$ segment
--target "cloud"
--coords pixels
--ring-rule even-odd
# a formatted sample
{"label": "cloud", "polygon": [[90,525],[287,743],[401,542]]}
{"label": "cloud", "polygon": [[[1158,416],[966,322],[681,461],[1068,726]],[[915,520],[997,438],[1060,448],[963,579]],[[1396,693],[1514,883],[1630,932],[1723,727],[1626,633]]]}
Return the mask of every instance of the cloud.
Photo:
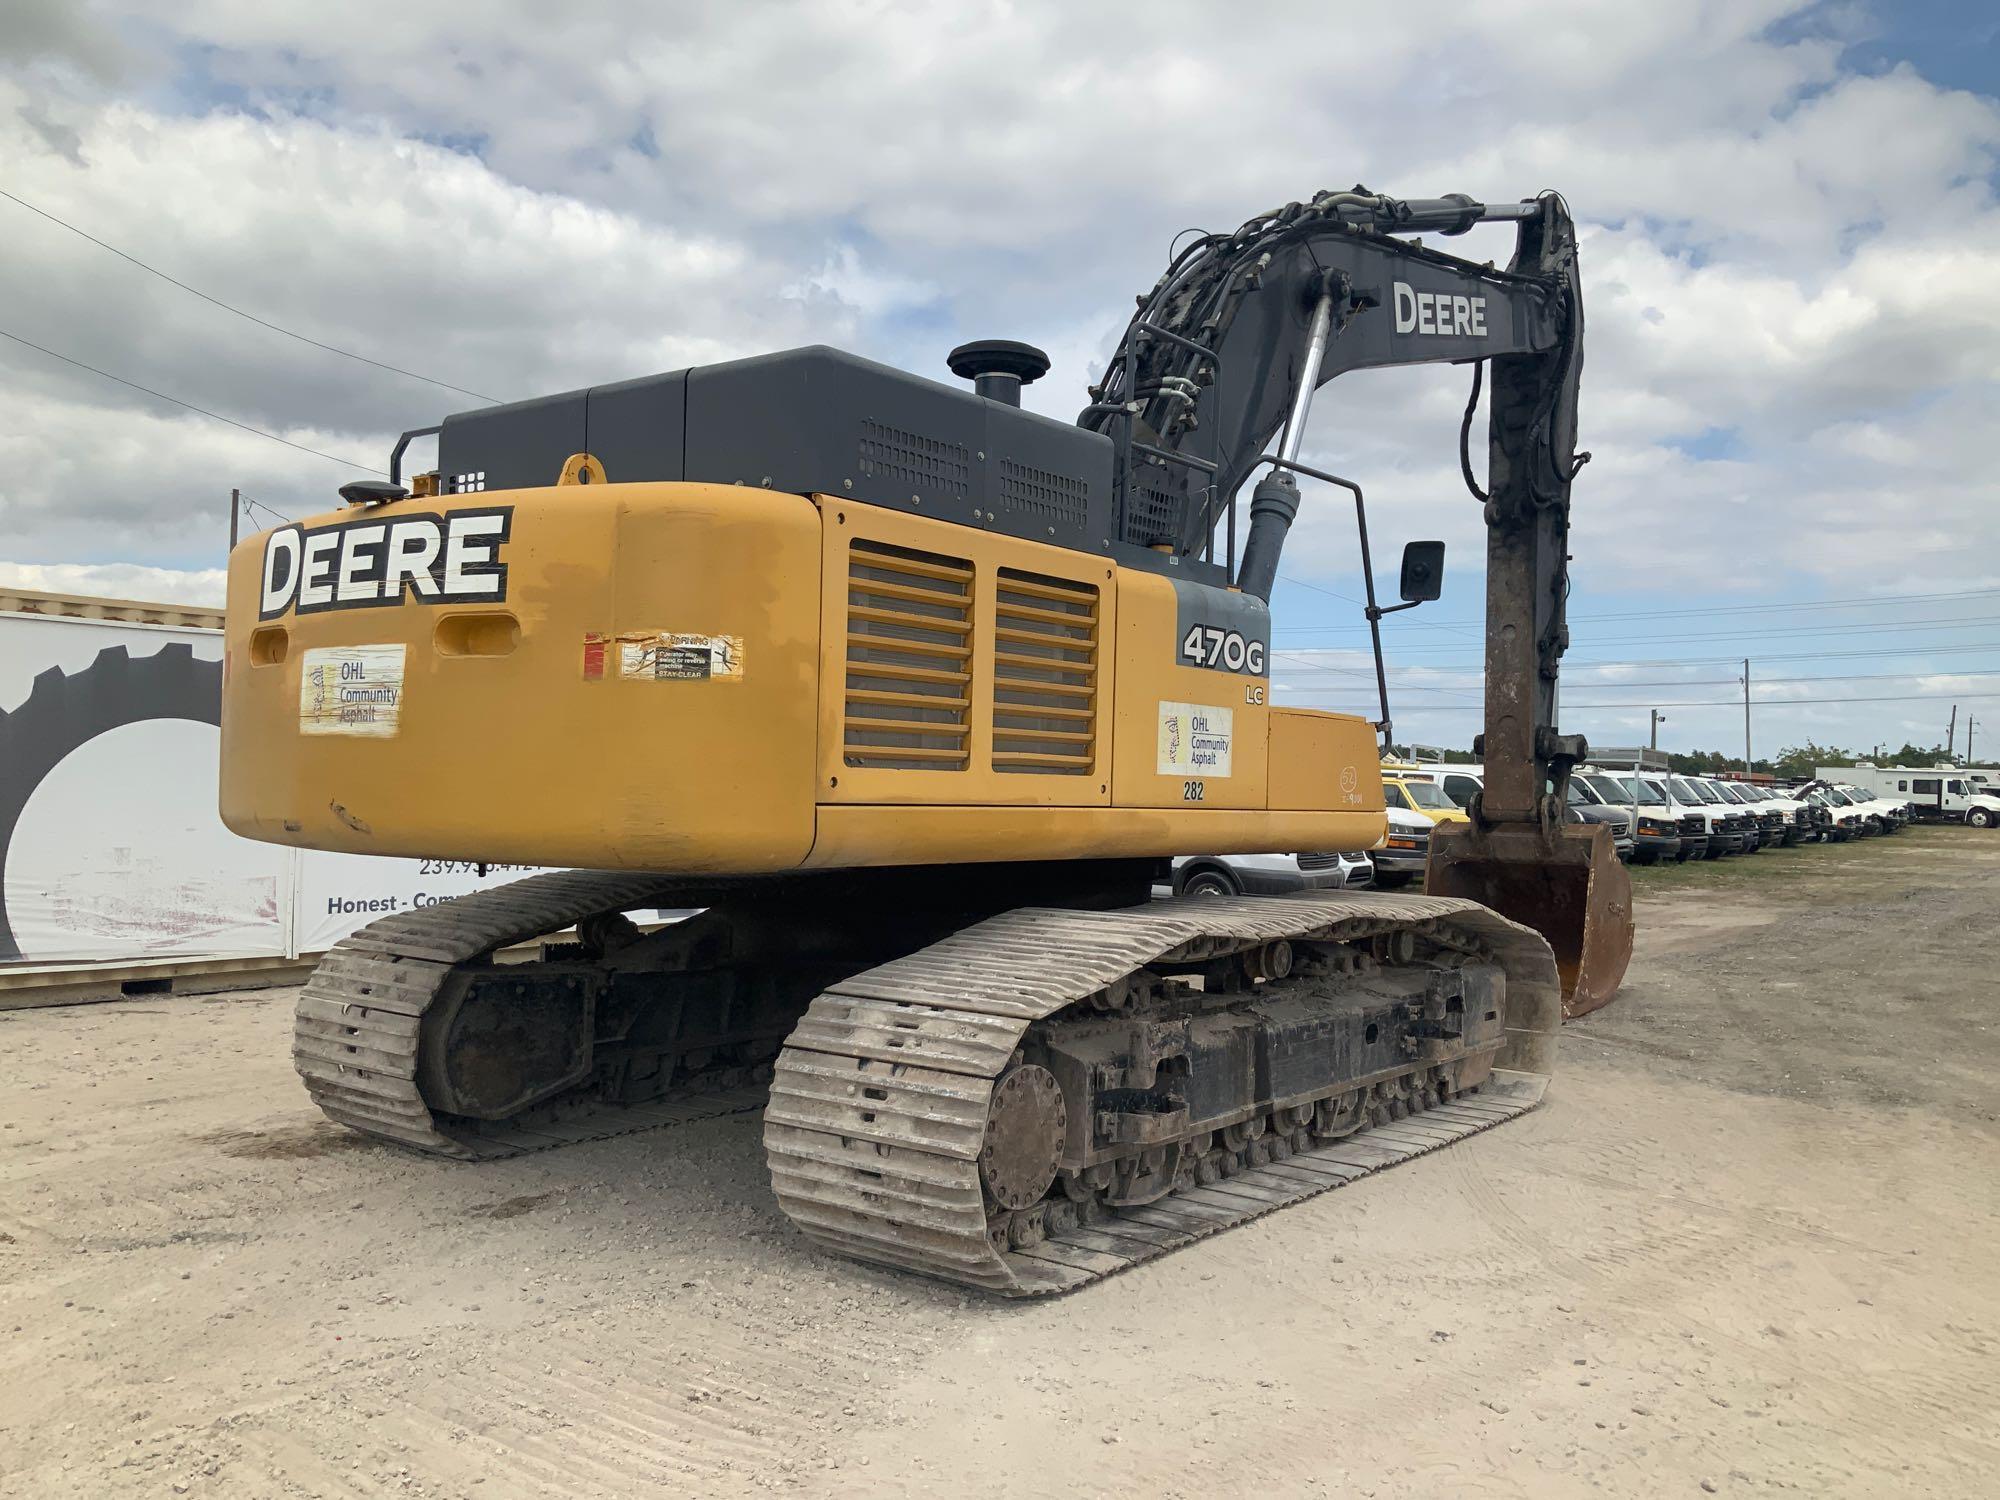
{"label": "cloud", "polygon": [[[1592,0],[1486,0],[1437,17],[1387,0],[1343,8],[1244,0],[1223,27],[1196,0],[1161,0],[1137,29],[1119,8],[994,1],[939,9],[886,0],[729,6],[578,0],[555,26],[532,0],[356,1],[309,15],[237,0],[30,2],[0,42],[0,172],[11,191],[256,316],[467,389],[512,398],[821,340],[946,380],[944,352],[967,337],[1026,337],[1055,359],[1026,404],[1070,417],[1172,237],[1357,179],[1414,196],[1458,189],[1502,199],[1560,186],[1581,218],[1589,330],[1575,536],[1579,595],[1647,604],[1974,587],[1993,572],[1974,539],[1990,526],[1990,414],[2000,396],[2000,105],[1936,85],[1906,64],[1863,75],[1843,60],[1856,36],[1893,37],[1893,15],[1775,0],[1606,9]],[[0,340],[0,550],[20,564],[123,562],[199,572],[217,560],[232,485],[289,514],[324,509],[346,470],[187,414]],[[0,327],[309,446],[378,465],[394,437],[475,399],[359,364],[229,316],[11,204],[0,202],[0,274],[15,289]],[[1443,536],[1452,548],[1450,597],[1419,615],[1466,622],[1483,557],[1479,511],[1459,482],[1455,444],[1467,373],[1438,368],[1347,376],[1318,399],[1307,458],[1364,483],[1384,564],[1405,537]],[[1285,570],[1357,594],[1351,506],[1309,492]],[[1401,617],[1391,635],[1417,662],[1476,644],[1477,631]],[[1446,247],[1505,259],[1507,234],[1481,230]],[[1318,594],[1296,602],[1308,624],[1350,607]]]}
{"label": "cloud", "polygon": [[226,574],[223,568],[179,570],[132,564],[59,564],[37,565],[0,562],[0,587],[37,591],[155,602],[222,607],[226,590]]}

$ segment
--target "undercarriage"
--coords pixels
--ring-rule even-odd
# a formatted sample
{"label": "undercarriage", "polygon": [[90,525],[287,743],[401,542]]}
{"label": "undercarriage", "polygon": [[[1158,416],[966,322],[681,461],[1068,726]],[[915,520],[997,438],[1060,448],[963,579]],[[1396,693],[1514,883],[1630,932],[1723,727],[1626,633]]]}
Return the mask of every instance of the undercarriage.
{"label": "undercarriage", "polygon": [[[1151,869],[1141,861],[867,872],[735,882],[573,872],[540,876],[365,928],[330,953],[299,999],[295,1063],[330,1117],[406,1148],[481,1159],[761,1107],[778,1203],[809,1237],[841,1253],[1019,1296],[1061,1291],[1512,1116],[1539,1100],[1561,1007],[1555,965],[1538,937],[1466,901],[1359,894],[1141,902]],[[697,905],[700,913],[648,933],[626,913]],[[575,934],[517,962],[523,944],[568,928]],[[1018,906],[1029,891],[1061,905]]]}

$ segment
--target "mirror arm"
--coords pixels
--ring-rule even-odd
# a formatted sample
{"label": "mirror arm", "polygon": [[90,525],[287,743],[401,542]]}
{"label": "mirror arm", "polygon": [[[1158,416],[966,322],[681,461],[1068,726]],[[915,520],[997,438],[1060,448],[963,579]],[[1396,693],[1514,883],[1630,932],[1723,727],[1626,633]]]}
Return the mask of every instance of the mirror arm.
{"label": "mirror arm", "polygon": [[1364,613],[1370,627],[1381,717],[1374,723],[1381,737],[1384,752],[1392,744],[1393,732],[1387,692],[1385,664],[1379,627],[1380,617],[1410,606],[1398,605],[1385,610],[1377,603],[1362,489],[1357,483],[1279,455],[1266,454],[1245,469],[1245,479],[1259,467],[1270,464],[1275,470],[1296,472],[1349,491],[1354,498],[1366,599]]}

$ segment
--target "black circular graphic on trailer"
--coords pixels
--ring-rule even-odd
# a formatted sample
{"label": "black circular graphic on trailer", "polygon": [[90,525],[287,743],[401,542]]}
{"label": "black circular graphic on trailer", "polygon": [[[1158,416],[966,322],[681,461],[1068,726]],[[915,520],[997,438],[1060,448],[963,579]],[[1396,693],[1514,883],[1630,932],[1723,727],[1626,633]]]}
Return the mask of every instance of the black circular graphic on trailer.
{"label": "black circular graphic on trailer", "polygon": [[28,698],[12,712],[0,711],[0,960],[22,958],[6,909],[4,873],[10,844],[20,817],[39,785],[68,755],[97,736],[126,725],[156,719],[179,719],[220,725],[221,662],[196,659],[190,643],[174,641],[152,655],[133,659],[124,645],[104,648],[87,668],[69,674],[56,667],[37,675]]}

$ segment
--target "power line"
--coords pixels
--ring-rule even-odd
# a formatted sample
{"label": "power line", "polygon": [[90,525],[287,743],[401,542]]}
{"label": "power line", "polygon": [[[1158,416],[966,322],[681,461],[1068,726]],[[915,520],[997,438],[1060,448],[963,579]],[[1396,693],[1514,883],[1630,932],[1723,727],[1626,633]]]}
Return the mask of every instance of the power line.
{"label": "power line", "polygon": [[[1971,653],[1987,654],[1994,649],[1991,643],[1827,652],[1757,653],[1759,663],[1921,656],[1927,659]],[[1893,680],[1932,676],[1974,676],[1995,675],[1985,669],[1956,670],[1945,664],[1917,671],[1879,674],[1853,673],[1762,680],[1766,682]],[[1580,661],[1565,658],[1567,668],[1603,669],[1608,667],[1665,668],[1695,667],[1735,662],[1738,658],[1602,660]],[[1307,664],[1283,668],[1286,680],[1331,673],[1372,679],[1372,670],[1328,664],[1314,664],[1299,652],[1273,649],[1272,655]],[[1570,687],[1586,690],[1738,684],[1741,677],[1650,682],[1584,681],[1572,675],[1567,679]],[[1483,673],[1478,666],[1454,669],[1430,663],[1420,667],[1391,669],[1460,673],[1475,680],[1459,685],[1466,690],[1483,686]],[[1392,689],[1445,693],[1453,691],[1392,676]]]}
{"label": "power line", "polygon": [[[1462,689],[1450,689],[1406,681],[1399,681],[1391,684],[1400,690],[1434,692],[1445,696],[1462,697],[1469,703],[1479,702],[1477,697]],[[1309,666],[1302,669],[1306,672],[1332,672],[1372,679],[1373,673],[1364,669],[1333,666]],[[1274,649],[1271,656],[1299,660],[1296,653]]]}
{"label": "power line", "polygon": [[[1936,693],[1877,696],[1859,696],[1804,699],[1752,699],[1753,705],[1770,708],[1860,703],[1897,703],[1913,701],[1982,700],[2000,698],[2000,693],[1965,693],[1954,690]],[[1741,698],[1655,703],[1563,703],[1565,713],[1575,710],[1619,711],[1674,707],[1741,707]],[[1398,715],[1407,712],[1426,712],[1477,713],[1477,707],[1448,704],[1417,704],[1398,709]],[[1364,714],[1373,710],[1354,709],[1350,711]]]}
{"label": "power line", "polygon": [[373,473],[384,473],[370,466],[327,453],[228,417],[90,365],[1,329],[0,336],[119,384],[261,437],[350,468],[358,468]]}
{"label": "power line", "polygon": [[[1787,653],[1755,653],[1758,661],[1786,661],[1918,656],[1931,656],[1993,650],[1990,642],[1954,645],[1924,645],[1839,651]],[[1647,667],[1708,666],[1731,663],[1739,657],[1666,659],[1574,659],[1565,657],[1567,666],[1600,668],[1610,666]]]}
{"label": "power line", "polygon": [[[1917,671],[1894,673],[1862,673],[1758,678],[1759,685],[1878,680],[1907,680],[1939,676],[1960,677],[2000,676],[2000,669],[1958,669],[1942,671]],[[1742,681],[1739,676],[1726,679],[1690,679],[1647,681],[1601,681],[1581,682],[1571,677],[1569,686],[1583,688],[1606,688],[1616,690],[1651,688],[1684,688],[1702,686],[1737,686]],[[1452,690],[1391,678],[1391,688],[1444,692]],[[1372,676],[1357,669],[1308,667],[1307,672],[1337,671],[1347,675]],[[1460,691],[1478,687],[1477,682],[1460,685]],[[1293,653],[1274,651],[1273,656],[1289,656]]]}
{"label": "power line", "polygon": [[155,267],[1,188],[0,196],[56,224],[182,290],[226,311],[273,331],[320,349],[387,371],[418,380],[492,404],[500,404],[498,399],[328,344],[266,320],[180,281]]}
{"label": "power line", "polygon": [[[1827,636],[1880,634],[1916,630],[1963,628],[2000,623],[2000,615],[1893,622],[1880,621],[1851,624],[1825,624],[1788,627],[1760,628],[1752,635],[1742,630],[1691,633],[1675,636],[1659,636],[1596,638],[1593,644],[1608,645],[1660,642],[1665,643],[1710,640],[1761,640],[1776,637],[1803,635]],[[1428,651],[1462,649],[1444,643],[1399,646],[1400,651]]]}
{"label": "power line", "polygon": [[1647,611],[1634,611],[1569,616],[1574,620],[1615,620],[1771,612],[1793,612],[1812,609],[1885,606],[1895,604],[2000,595],[2000,587],[1981,587],[1972,589],[1897,595],[1860,596],[1814,600]]}
{"label": "power line", "polygon": [[[1971,652],[1986,652],[1995,648],[1990,644],[1971,643],[1955,645],[1931,645],[1821,652],[1757,653],[1758,661],[1789,661],[1920,656],[1926,657]],[[1733,657],[1653,659],[1577,658],[1564,656],[1565,669],[1611,667],[1666,668],[1712,666],[1741,660]],[[1365,656],[1358,648],[1326,647],[1291,650],[1280,653],[1299,660],[1307,660],[1306,651],[1317,650],[1325,652],[1342,651]],[[1455,669],[1439,663],[1425,663],[1419,669],[1431,671],[1478,670],[1474,668]],[[1348,670],[1328,665],[1307,670]]]}
{"label": "power line", "polygon": [[[1793,602],[1568,615],[1569,622],[1613,621],[1776,612],[1780,613],[1835,608],[1887,606],[1893,604],[1984,597],[2000,594],[2000,587],[1983,587],[1974,589],[1897,595],[1859,596]],[[1434,628],[1458,627],[1483,628],[1481,622],[1423,622]],[[1329,630],[1364,631],[1365,625],[1327,625],[1301,628],[1318,631]],[[1281,574],[1285,581],[1339,598],[1347,597]]]}
{"label": "power line", "polygon": [[[1759,677],[1758,685],[1881,680],[1907,680],[1940,676],[1963,677],[2000,676],[2000,669],[1954,669],[1941,671],[1916,671],[1896,673],[1862,673],[1800,676],[1796,677]],[[1572,681],[1572,686],[1619,689],[1634,688],[1682,688],[1694,686],[1739,686],[1742,679],[1738,678],[1642,682],[1605,681],[1581,683]]]}
{"label": "power line", "polygon": [[[1773,698],[1751,699],[1753,706],[1777,707],[1872,702],[1895,702],[2000,697],[2000,693],[1988,694],[1967,694],[1952,689],[1940,692],[1879,696],[1859,696],[1805,699]],[[1565,709],[1615,709],[1724,706],[1735,707],[1742,705],[1741,697],[1725,700],[1715,700],[1651,703],[1572,703],[1563,705]]]}
{"label": "power line", "polygon": [[[1365,602],[1334,590],[1281,573],[1278,577],[1282,582],[1346,602],[1360,608],[1366,609]],[[1414,620],[1406,623],[1430,629],[1477,637],[1483,630],[1483,623],[1467,627],[1454,622],[1436,622],[1428,620]],[[1363,626],[1325,627],[1336,629],[1367,629]]]}
{"label": "power line", "polygon": [[1278,574],[1279,581],[1314,592],[1329,596],[1360,607],[1365,607],[1365,602],[1334,590],[1284,574]]}
{"label": "power line", "polygon": [[258,500],[244,492],[237,490],[240,499],[251,506],[264,511],[281,521],[291,524],[296,524],[296,518],[288,515],[265,503]]}

